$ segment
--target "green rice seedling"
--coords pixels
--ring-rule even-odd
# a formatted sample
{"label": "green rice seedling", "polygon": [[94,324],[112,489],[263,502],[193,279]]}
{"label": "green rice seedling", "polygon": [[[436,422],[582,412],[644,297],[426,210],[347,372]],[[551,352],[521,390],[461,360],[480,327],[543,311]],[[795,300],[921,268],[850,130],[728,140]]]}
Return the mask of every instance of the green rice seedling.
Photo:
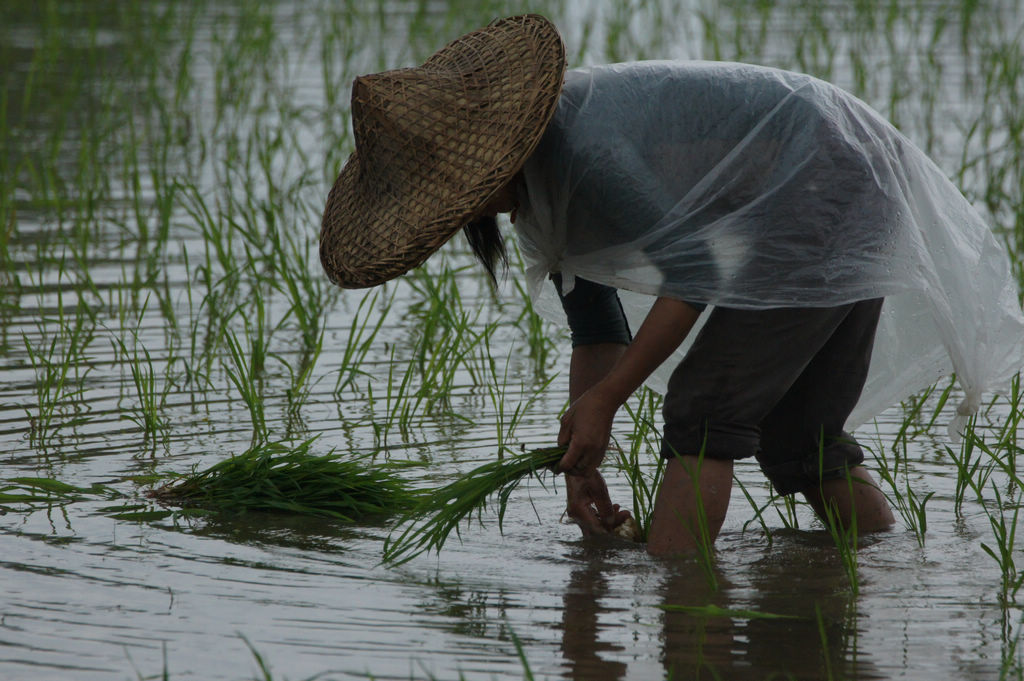
{"label": "green rice seedling", "polygon": [[515,323],[516,328],[525,329],[530,358],[533,363],[534,374],[540,378],[546,374],[552,353],[556,347],[543,318],[536,312],[527,292],[519,279],[515,279],[514,283],[522,303],[522,311]]}
{"label": "green rice seedling", "polygon": [[430,413],[438,413],[438,406],[447,414],[458,417],[459,413],[451,411],[450,398],[458,371],[482,337],[471,330],[478,312],[472,313],[462,311],[451,318],[451,325],[446,325],[440,334],[433,334],[432,342],[428,343],[426,334],[421,336],[414,351],[415,360],[413,366],[418,369],[419,385],[414,393],[415,401],[415,411],[419,411],[421,404]]}
{"label": "green rice seedling", "polygon": [[1024,622],[1019,617],[1015,627],[1009,622],[1004,623],[1002,639],[1003,644],[1001,651],[1000,681],[1008,681],[1012,679],[1019,681],[1024,679],[1024,657],[1021,653],[1021,627]]}
{"label": "green rice seedling", "polygon": [[832,670],[831,657],[828,653],[829,645],[827,629],[821,608],[820,603],[815,602],[815,613],[819,636],[822,648],[822,655],[825,667],[825,681],[831,681],[835,678]]}
{"label": "green rice seedling", "polygon": [[[53,323],[43,319],[37,325],[39,337],[43,339],[50,337],[49,343],[34,341],[23,333],[22,338],[27,356],[36,376],[34,412],[26,409],[30,425],[30,443],[45,450],[54,436],[63,428],[77,426],[89,419],[82,412],[85,379],[93,368],[91,359],[87,352],[95,336],[95,319],[86,302],[80,298],[76,306],[74,317],[69,319],[65,312],[63,300],[63,288],[57,287],[57,318]],[[57,325],[55,334],[51,329],[51,323]]]}
{"label": "green rice seedling", "polygon": [[759,523],[770,548],[773,541],[773,536],[764,518],[764,510],[773,503],[770,498],[763,506],[759,507],[753,497],[740,478],[734,474],[733,478],[733,482],[737,485],[755,513],[755,517],[743,523],[743,531],[745,532],[751,523],[755,521]]}
{"label": "green rice seedling", "polygon": [[[338,377],[333,392],[336,397],[340,397],[341,393],[354,386],[355,378],[369,375],[361,368],[369,351],[373,348],[377,337],[395,300],[394,291],[388,296],[382,297],[382,288],[375,288],[368,292],[361,298],[351,322],[347,339],[339,361]],[[370,325],[371,315],[377,306],[379,299],[381,303],[376,322]]]}
{"label": "green rice seedling", "polygon": [[296,320],[304,346],[308,350],[314,349],[323,335],[326,317],[325,311],[335,295],[335,289],[329,287],[325,278],[311,271],[312,266],[319,268],[317,256],[312,251],[316,244],[309,241],[299,244],[289,235],[282,236],[280,230],[270,230],[270,242],[273,249],[275,271],[278,276],[274,284],[276,288],[285,294],[290,306],[285,318],[281,320],[281,325],[290,316]]}
{"label": "green rice seedling", "polygon": [[225,332],[230,362],[221,364],[230,381],[238,391],[250,414],[253,432],[250,446],[254,447],[267,441],[268,434],[262,392],[262,368],[266,359],[261,355],[262,344],[250,341],[249,352],[245,351],[234,332],[230,331]]}
{"label": "green rice seedling", "polygon": [[323,338],[323,331],[317,340],[315,347],[304,349],[300,357],[297,369],[293,369],[290,363],[282,359],[282,363],[290,375],[290,383],[286,390],[287,404],[288,432],[291,433],[302,426],[301,408],[308,400],[314,385],[311,381],[313,373],[322,350]]}
{"label": "green rice seedling", "polygon": [[432,551],[439,552],[453,530],[459,535],[458,529],[463,520],[471,521],[474,511],[481,525],[490,498],[496,495],[496,501],[499,529],[502,525],[508,501],[513,492],[526,477],[532,476],[543,482],[541,474],[556,465],[564,454],[565,447],[550,447],[514,454],[483,465],[463,475],[453,482],[438,489],[423,492],[414,506],[399,518],[396,527],[385,541],[383,563],[402,564],[425,552]]}
{"label": "green rice seedling", "polygon": [[1000,451],[1003,455],[995,458],[1013,481],[1019,481],[1017,470],[1017,455],[1023,451],[1019,438],[1022,431],[1021,423],[1024,418],[1024,393],[1021,389],[1021,376],[1018,372],[1012,380],[1009,393],[1006,397],[1006,415],[1002,416],[992,449]]}
{"label": "green rice seedling", "polygon": [[0,513],[33,511],[42,508],[48,509],[69,504],[77,501],[94,497],[99,494],[109,495],[110,490],[100,485],[85,488],[73,485],[51,478],[27,477],[15,477],[0,481]]}
{"label": "green rice seedling", "polygon": [[417,268],[406,279],[415,297],[409,304],[408,309],[419,321],[418,328],[417,361],[422,362],[426,353],[431,353],[437,344],[437,336],[442,335],[450,328],[457,325],[459,317],[465,310],[462,303],[461,294],[456,282],[456,271],[449,266],[446,260],[442,259],[440,269],[436,271],[431,268]]}
{"label": "green rice seedling", "polygon": [[[400,364],[396,359],[396,349],[392,346],[388,364],[388,376],[384,398],[385,418],[381,421],[374,418],[373,425],[375,441],[378,445],[387,448],[389,435],[397,423],[403,435],[407,434],[413,411],[410,386],[415,372],[407,368],[400,381],[396,386],[396,367]],[[372,386],[368,386],[369,402],[374,403],[372,392]]]}
{"label": "green rice seedling", "polygon": [[[515,323],[515,327],[519,329],[525,329],[529,355],[533,363],[535,375],[539,377],[545,376],[552,354],[556,351],[557,347],[550,329],[543,318],[536,311],[531,298],[523,283],[522,278],[516,277],[513,281],[517,294],[517,301],[522,304],[521,312]],[[513,243],[513,252],[519,272],[525,270],[525,264],[520,250],[517,243]]]}
{"label": "green rice seedling", "polygon": [[[629,482],[632,494],[633,511],[640,533],[639,541],[646,542],[650,528],[656,494],[664,474],[664,460],[660,457],[657,442],[660,438],[654,423],[655,415],[660,408],[661,396],[648,388],[644,387],[636,395],[637,405],[635,409],[629,401],[625,404],[625,410],[633,422],[634,428],[628,439],[629,445],[628,452],[619,447],[618,452],[618,466]],[[656,461],[652,472],[645,473],[640,461],[641,456],[648,457],[653,451]]]}
{"label": "green rice seedling", "polygon": [[477,386],[483,385],[491,380],[494,359],[489,353],[491,342],[501,325],[499,321],[495,320],[482,324],[478,323],[471,328],[467,329],[467,345],[475,348],[476,352],[467,353],[464,357],[462,368],[467,372],[472,385]]}
{"label": "green rice seedling", "polygon": [[[491,332],[486,324],[482,332],[473,331],[479,323],[482,308],[475,306],[471,311],[464,308],[456,282],[455,273],[445,262],[435,277],[421,267],[407,278],[418,298],[408,308],[418,320],[410,367],[415,372],[419,382],[406,406],[405,415],[410,417],[424,409],[435,414],[439,412],[460,419],[460,414],[451,410],[450,399],[459,370],[464,367],[473,374],[474,350],[491,337]],[[408,420],[401,424],[404,429],[408,427]]]}
{"label": "green rice seedling", "polygon": [[172,481],[149,492],[149,497],[162,504],[222,513],[243,513],[257,511],[310,515],[352,522],[404,512],[415,505],[417,497],[393,471],[394,465],[370,464],[365,456],[341,456],[333,450],[323,455],[313,454],[312,449],[316,437],[297,443],[284,441],[264,442],[201,470],[178,476]]}
{"label": "green rice seedling", "polygon": [[148,350],[139,339],[136,330],[132,330],[133,346],[131,351],[121,338],[112,338],[111,343],[120,362],[128,365],[135,390],[137,402],[133,409],[122,416],[141,428],[144,434],[144,444],[148,446],[151,453],[155,453],[157,442],[161,437],[165,443],[170,426],[162,413],[169,387],[167,381],[158,381],[152,358]]}
{"label": "green rice seedling", "polygon": [[[839,509],[836,501],[827,499],[822,491],[824,517],[822,520],[836,547],[845,573],[849,581],[854,598],[859,593],[857,516],[855,512],[850,512],[851,519],[848,527],[842,522]],[[850,497],[854,499],[853,488],[855,482],[852,476],[847,473],[846,480]]]}
{"label": "green rice seedling", "polygon": [[703,445],[698,455],[695,469],[687,471],[694,486],[695,503],[697,512],[696,517],[697,528],[691,528],[695,535],[698,561],[704,573],[709,586],[713,591],[717,591],[719,586],[715,568],[714,539],[711,535],[699,483],[700,472],[704,459],[704,449]]}
{"label": "green rice seedling", "polygon": [[696,516],[692,521],[696,524],[692,526],[688,520],[679,515],[677,519],[684,532],[690,533],[695,542],[697,560],[705,576],[708,585],[712,591],[717,591],[719,586],[716,574],[714,547],[714,538],[711,534],[700,485],[700,475],[704,460],[705,445],[703,442],[700,450],[696,455],[696,464],[692,466],[684,461],[681,454],[673,449],[673,455],[683,467],[692,484]]}
{"label": "green rice seedling", "polygon": [[194,183],[178,181],[177,192],[181,199],[181,203],[202,240],[203,246],[203,259],[193,266],[201,288],[205,293],[199,307],[206,312],[206,328],[201,332],[200,327],[204,320],[198,314],[194,318],[192,332],[193,336],[203,335],[201,357],[204,361],[206,373],[209,373],[230,317],[239,304],[243,269],[238,264],[236,231],[225,217],[219,214],[215,215],[206,199]]}
{"label": "green rice seedling", "polygon": [[[543,394],[556,377],[553,376],[531,389],[531,393],[524,398],[523,396],[526,386],[520,384],[520,399],[514,401],[514,409],[509,414],[507,388],[511,384],[509,372],[512,357],[511,352],[506,358],[503,373],[499,376],[494,360],[490,361],[490,381],[487,386],[495,417],[495,431],[498,447],[498,458],[501,459],[505,453],[514,451],[506,444],[513,440],[515,432],[521,421],[535,401]],[[488,357],[492,356],[488,347],[486,351]]]}
{"label": "green rice seedling", "polygon": [[509,628],[509,634],[512,639],[516,652],[518,658],[523,668],[524,681],[534,681],[534,676],[528,662],[523,644],[517,635]]}
{"label": "green rice seedling", "polygon": [[983,496],[982,491],[987,485],[990,478],[995,469],[998,458],[990,456],[988,463],[984,463],[983,454],[987,453],[984,439],[975,431],[976,416],[971,416],[965,429],[965,435],[962,439],[957,453],[947,445],[943,446],[956,467],[957,471],[954,493],[954,509],[957,516],[962,517],[962,510],[965,494],[969,489],[974,491],[980,500]]}
{"label": "green rice seedling", "polygon": [[[185,300],[187,304],[187,317],[190,321],[190,327],[188,335],[188,356],[180,359],[184,367],[184,384],[193,388],[193,396],[196,392],[206,389],[212,389],[213,385],[211,377],[209,358],[201,349],[201,334],[198,327],[199,316],[196,309],[196,303],[193,293],[192,280],[190,276],[186,276],[184,281],[185,293]],[[188,249],[183,246],[181,251],[184,272],[192,272]]]}
{"label": "green rice seedling", "polygon": [[798,511],[798,503],[793,495],[781,495],[773,494],[770,498],[768,502],[776,512],[778,518],[786,529],[800,529]]}
{"label": "green rice seedling", "polygon": [[[886,496],[890,504],[896,507],[905,524],[913,531],[920,547],[924,546],[927,527],[926,504],[934,495],[934,491],[928,493],[922,497],[914,491],[905,470],[902,488],[898,479],[897,470],[899,459],[894,445],[894,465],[890,466],[888,456],[879,456],[872,451],[873,456],[876,463],[876,471],[882,482],[889,486],[890,492]],[[907,456],[904,449],[904,458]]]}
{"label": "green rice seedling", "polygon": [[[1001,585],[1000,598],[1005,607],[1016,602],[1017,594],[1024,584],[1024,572],[1018,569],[1014,555],[1017,524],[1020,510],[1020,500],[1012,498],[1005,500],[994,482],[990,487],[994,496],[994,509],[990,509],[988,504],[983,503],[996,542],[994,547],[982,542],[981,547],[997,564],[1001,571]],[[1012,507],[1012,515],[1008,516],[1008,512]]]}

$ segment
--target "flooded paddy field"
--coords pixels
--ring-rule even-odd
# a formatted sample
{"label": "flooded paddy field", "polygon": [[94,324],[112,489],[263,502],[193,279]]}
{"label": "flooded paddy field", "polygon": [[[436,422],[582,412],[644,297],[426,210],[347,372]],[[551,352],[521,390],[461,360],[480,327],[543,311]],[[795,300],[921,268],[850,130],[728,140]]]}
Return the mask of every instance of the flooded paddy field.
{"label": "flooded paddy field", "polygon": [[[845,547],[804,506],[774,498],[754,462],[740,463],[730,513],[710,559],[655,560],[636,545],[587,542],[564,520],[561,481],[550,476],[520,486],[509,502],[501,532],[493,512],[450,539],[439,554],[424,554],[399,566],[381,563],[388,517],[352,522],[300,514],[181,515],[145,495],[168,480],[268,442],[346,456],[365,455],[418,488],[438,487],[502,453],[552,445],[567,398],[569,335],[534,313],[516,264],[495,294],[459,236],[419,270],[375,290],[341,292],[321,274],[316,242],[325,195],[352,146],[347,109],[350,83],[357,74],[419,63],[445,42],[498,16],[533,10],[549,16],[563,32],[571,66],[646,58],[693,58],[747,61],[809,72],[849,89],[880,111],[929,154],[988,218],[1024,280],[1024,9],[1019,2],[710,2],[599,0],[580,2],[247,1],[39,3],[15,0],[0,10],[0,679],[698,679],[1020,679],[1024,554],[1016,525],[1021,501],[1021,393],[992,397],[960,444],[946,437],[959,395],[948,379],[857,429],[898,517],[895,529]],[[619,415],[614,436],[626,459],[633,452],[645,477],[655,475],[659,398],[643,391]],[[613,500],[637,507],[624,465],[616,454],[604,463]]]}

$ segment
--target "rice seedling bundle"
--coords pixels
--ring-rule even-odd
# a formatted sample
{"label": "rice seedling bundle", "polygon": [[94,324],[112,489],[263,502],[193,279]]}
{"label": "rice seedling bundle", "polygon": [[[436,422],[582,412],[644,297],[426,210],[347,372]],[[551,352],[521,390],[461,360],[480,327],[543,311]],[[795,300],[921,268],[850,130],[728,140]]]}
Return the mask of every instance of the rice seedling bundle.
{"label": "rice seedling bundle", "polygon": [[510,456],[482,465],[444,487],[420,495],[416,504],[400,517],[397,527],[406,526],[397,539],[387,538],[384,545],[384,563],[402,564],[427,551],[440,551],[451,532],[456,531],[463,519],[471,519],[474,510],[480,523],[490,497],[496,495],[499,528],[501,528],[509,497],[528,475],[541,480],[542,472],[553,469],[565,452],[565,447],[551,447],[533,450]]}
{"label": "rice seedling bundle", "polygon": [[310,451],[314,438],[296,445],[288,442],[263,443],[201,471],[195,471],[150,492],[150,497],[164,504],[222,512],[242,513],[249,511],[279,512],[327,517],[351,522],[369,517],[389,515],[404,511],[413,506],[416,496],[390,469],[392,464],[369,464],[364,457],[343,458],[332,451],[324,455],[315,455]]}

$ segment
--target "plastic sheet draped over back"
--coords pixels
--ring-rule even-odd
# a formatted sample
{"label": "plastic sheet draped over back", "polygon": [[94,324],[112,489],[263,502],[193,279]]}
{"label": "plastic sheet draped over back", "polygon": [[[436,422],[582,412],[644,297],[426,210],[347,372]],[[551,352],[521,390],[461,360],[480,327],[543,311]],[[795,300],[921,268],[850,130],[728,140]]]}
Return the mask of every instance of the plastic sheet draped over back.
{"label": "plastic sheet draped over back", "polygon": [[[543,284],[550,272],[561,272],[568,290],[576,276],[620,288],[622,296],[634,329],[656,295],[750,310],[782,306],[827,306],[876,297],[886,298],[867,385],[849,425],[857,425],[905,396],[955,371],[967,395],[962,411],[978,407],[982,391],[999,387],[1024,365],[1024,324],[1007,255],[977,212],[929,158],[872,109],[848,93],[810,76],[743,64],[703,62],[643,62],[570,70],[554,119],[524,169],[516,227],[532,296],[543,315],[565,323],[553,286]],[[677,361],[669,360],[647,384],[661,391]]]}

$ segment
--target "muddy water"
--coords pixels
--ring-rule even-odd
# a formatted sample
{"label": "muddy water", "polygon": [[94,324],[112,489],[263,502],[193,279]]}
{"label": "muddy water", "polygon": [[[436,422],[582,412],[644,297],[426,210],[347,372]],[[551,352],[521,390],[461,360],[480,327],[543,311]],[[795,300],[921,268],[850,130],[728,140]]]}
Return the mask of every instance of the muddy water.
{"label": "muddy water", "polygon": [[[5,82],[4,216],[13,226],[5,245],[0,350],[0,478],[47,477],[82,486],[105,484],[129,500],[142,500],[148,474],[187,471],[244,450],[252,439],[250,413],[226,374],[227,350],[207,341],[220,318],[243,339],[266,337],[270,346],[261,391],[271,439],[319,435],[316,449],[363,452],[428,464],[407,474],[418,484],[437,484],[493,457],[519,403],[530,405],[508,441],[530,447],[550,444],[566,396],[565,332],[545,326],[554,342],[538,360],[511,277],[496,300],[456,245],[430,264],[430,276],[391,283],[367,316],[384,321],[348,387],[334,391],[364,292],[336,292],[324,286],[313,246],[324,193],[346,151],[345,86],[356,73],[420,61],[443,40],[505,11],[396,3],[209,3],[190,9],[97,2],[92,9],[9,7],[0,26]],[[575,527],[562,523],[560,483],[530,484],[515,493],[501,533],[491,515],[453,539],[438,556],[422,556],[400,568],[379,565],[386,524],[345,525],[319,519],[258,516],[134,523],[105,516],[110,500],[90,498],[50,508],[5,504],[0,521],[0,679],[262,678],[261,659],[274,678],[480,679],[533,677],[590,679],[725,678],[1017,679],[1018,606],[1001,600],[1001,569],[981,546],[997,546],[985,507],[970,499],[955,512],[956,472],[945,450],[944,415],[909,443],[898,479],[929,499],[924,546],[902,520],[892,532],[860,541],[856,593],[831,538],[801,506],[793,529],[779,504],[764,510],[767,536],[739,488],[715,551],[714,583],[695,560],[658,561],[631,545],[581,542]],[[978,111],[964,92],[981,48],[961,52],[957,5],[908,8],[893,18],[792,4],[758,16],[727,5],[647,4],[643,9],[610,1],[574,6],[530,4],[562,24],[574,63],[656,56],[742,58],[815,72],[858,90],[953,172],[978,139],[962,132]],[[485,337],[451,375],[446,401],[420,402],[403,419],[396,394],[406,371],[417,371],[418,341],[432,322],[424,282],[452,269],[456,291],[440,299]],[[311,286],[303,298],[324,300],[323,350],[310,353],[280,278],[260,280],[272,261],[264,247],[271,222],[292,233]],[[131,366],[147,368],[141,348],[150,354],[163,428],[147,436]],[[857,434],[888,460],[907,411],[897,405]],[[970,33],[982,45],[1022,21],[1012,8],[975,16]],[[302,361],[315,362],[306,398],[291,410],[287,392]],[[760,509],[770,495],[754,464],[736,472]],[[979,428],[988,433],[1005,423],[1009,408],[997,402]],[[974,164],[962,176],[970,194],[984,195],[982,171]],[[609,469],[612,498],[629,503],[626,478]],[[202,233],[203,205],[228,237]],[[64,384],[44,390],[47,378],[66,364]],[[635,424],[621,414],[616,433],[625,441]],[[993,476],[1013,508],[1020,493]],[[267,317],[261,337],[256,310]]]}

